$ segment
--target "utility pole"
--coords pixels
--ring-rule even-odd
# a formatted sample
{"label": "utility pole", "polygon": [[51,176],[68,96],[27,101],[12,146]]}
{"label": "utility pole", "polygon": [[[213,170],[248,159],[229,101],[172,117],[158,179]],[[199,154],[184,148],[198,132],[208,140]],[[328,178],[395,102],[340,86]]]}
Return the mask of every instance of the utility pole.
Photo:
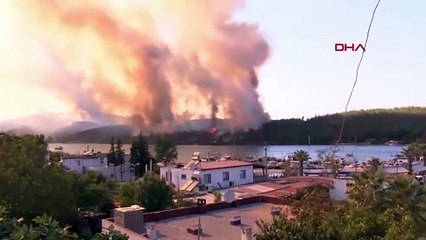
{"label": "utility pole", "polygon": [[198,229],[197,233],[198,237],[198,240],[201,240],[201,221],[199,216],[198,223]]}
{"label": "utility pole", "polygon": [[268,173],[268,168],[267,164],[268,166],[267,162],[268,164],[267,159],[267,149],[266,146],[264,150],[265,152],[265,162],[264,160],[265,164],[264,163],[265,168],[266,178],[268,179],[269,178]]}

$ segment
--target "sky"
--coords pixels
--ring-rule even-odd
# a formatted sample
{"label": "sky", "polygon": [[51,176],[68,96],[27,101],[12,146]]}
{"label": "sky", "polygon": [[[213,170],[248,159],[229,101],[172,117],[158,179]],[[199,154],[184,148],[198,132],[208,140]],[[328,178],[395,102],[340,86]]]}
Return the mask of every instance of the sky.
{"label": "sky", "polygon": [[[355,77],[355,70],[362,51],[334,52],[334,43],[363,43],[365,38],[372,11],[377,1],[367,0],[301,0],[297,1],[279,0],[270,0],[266,1],[248,0],[243,8],[234,18],[257,23],[269,42],[272,49],[270,58],[260,70],[260,83],[259,90],[263,104],[273,119],[300,117],[311,117],[328,113],[343,112]],[[405,1],[395,0],[382,0],[376,13],[364,59],[359,72],[358,82],[348,110],[379,108],[389,108],[405,106],[426,106],[426,96],[424,92],[426,86],[426,1],[420,0]]]}
{"label": "sky", "polygon": [[[361,52],[335,52],[334,47],[335,43],[363,43],[372,12],[376,2],[371,0],[301,0],[297,1],[283,0],[247,0],[234,16],[234,19],[257,24],[260,31],[270,45],[271,51],[268,60],[258,69],[259,77],[259,95],[265,109],[273,119],[308,117],[343,111],[355,77],[355,71]],[[399,0],[382,0],[378,10],[372,27],[365,57],[360,69],[359,79],[349,109],[388,108],[406,106],[426,106],[426,58],[426,1],[420,0],[403,1]],[[43,87],[22,82],[0,80],[0,119],[13,118],[43,112],[60,112],[71,107],[67,104],[59,101],[55,93],[46,91]],[[12,76],[17,70],[24,71],[32,66],[12,67],[20,63],[0,61],[0,69],[3,77]],[[30,52],[29,56],[35,61],[44,61],[38,57],[38,51],[31,47],[31,39],[21,39],[22,50]],[[18,43],[5,39],[0,46],[0,54],[13,56],[13,52],[9,51],[9,47]],[[9,15],[0,14],[0,29],[8,29]],[[17,97],[24,100],[16,101]],[[45,108],[48,101],[49,107]]]}

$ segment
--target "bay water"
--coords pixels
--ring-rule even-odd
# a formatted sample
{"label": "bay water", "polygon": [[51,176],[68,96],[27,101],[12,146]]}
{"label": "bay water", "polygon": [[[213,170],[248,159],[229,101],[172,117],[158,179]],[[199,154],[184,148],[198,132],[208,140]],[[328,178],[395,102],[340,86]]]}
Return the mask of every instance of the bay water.
{"label": "bay water", "polygon": [[[188,162],[194,152],[200,152],[201,156],[214,155],[231,156],[243,159],[249,157],[264,157],[266,148],[267,157],[286,158],[297,150],[303,150],[307,151],[313,160],[317,160],[317,154],[318,150],[324,150],[337,149],[337,156],[344,156],[347,154],[354,154],[354,155],[358,161],[362,162],[372,157],[376,157],[382,160],[387,160],[392,159],[395,155],[400,153],[405,146],[369,145],[341,145],[337,146],[333,145],[313,145],[309,146],[305,145],[251,145],[235,145],[177,145],[178,157],[178,162]],[[95,152],[108,152],[110,148],[110,144],[78,143],[53,143],[49,145],[49,149],[53,150],[58,147],[62,147],[64,152],[72,154],[83,154],[86,149],[94,149]],[[123,148],[127,154],[129,154],[131,145],[124,143]],[[151,154],[155,155],[154,145],[150,145],[149,148]]]}

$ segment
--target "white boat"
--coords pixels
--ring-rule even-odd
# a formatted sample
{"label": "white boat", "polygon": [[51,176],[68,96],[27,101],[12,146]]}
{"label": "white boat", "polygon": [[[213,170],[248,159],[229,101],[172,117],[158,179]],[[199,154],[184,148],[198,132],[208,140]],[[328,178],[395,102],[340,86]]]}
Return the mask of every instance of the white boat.
{"label": "white boat", "polygon": [[349,165],[356,164],[357,162],[355,157],[354,154],[346,154],[346,156],[341,158],[340,160],[340,164],[343,165]]}

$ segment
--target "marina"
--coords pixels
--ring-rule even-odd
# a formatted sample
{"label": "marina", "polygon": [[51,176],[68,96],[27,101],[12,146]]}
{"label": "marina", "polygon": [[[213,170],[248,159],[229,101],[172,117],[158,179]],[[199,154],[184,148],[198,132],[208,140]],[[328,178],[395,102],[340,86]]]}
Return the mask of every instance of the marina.
{"label": "marina", "polygon": [[[406,145],[396,145],[392,146],[382,145],[364,145],[360,146],[354,145],[341,145],[337,146],[331,145],[270,145],[219,145],[178,145],[177,148],[178,155],[177,162],[186,163],[191,159],[194,152],[198,152],[202,157],[214,156],[220,159],[222,157],[230,157],[238,159],[256,159],[265,157],[265,147],[267,157],[271,159],[286,159],[298,150],[303,150],[308,152],[312,161],[317,160],[318,151],[323,150],[337,150],[336,155],[342,157],[353,154],[353,157],[360,163],[365,162],[369,159],[373,158],[378,158],[383,161],[387,161],[392,159],[399,154]],[[108,152],[110,145],[108,144],[81,143],[52,143],[48,145],[50,150],[61,147],[64,152],[71,154],[83,154],[84,150],[89,147],[101,152]],[[124,144],[123,147],[126,153],[130,153],[130,144]],[[151,153],[154,153],[154,146],[150,144],[149,148]]]}

